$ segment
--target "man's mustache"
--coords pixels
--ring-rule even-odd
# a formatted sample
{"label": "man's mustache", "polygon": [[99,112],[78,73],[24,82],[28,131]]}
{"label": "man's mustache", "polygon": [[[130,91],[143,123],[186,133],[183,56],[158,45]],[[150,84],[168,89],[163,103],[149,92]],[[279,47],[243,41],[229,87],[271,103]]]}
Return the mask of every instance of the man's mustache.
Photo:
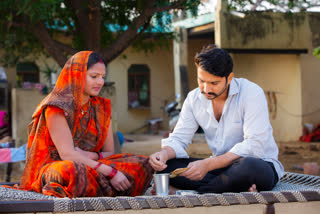
{"label": "man's mustache", "polygon": [[203,94],[207,94],[217,96],[217,94],[213,92],[209,92],[207,93],[203,91],[200,92]]}

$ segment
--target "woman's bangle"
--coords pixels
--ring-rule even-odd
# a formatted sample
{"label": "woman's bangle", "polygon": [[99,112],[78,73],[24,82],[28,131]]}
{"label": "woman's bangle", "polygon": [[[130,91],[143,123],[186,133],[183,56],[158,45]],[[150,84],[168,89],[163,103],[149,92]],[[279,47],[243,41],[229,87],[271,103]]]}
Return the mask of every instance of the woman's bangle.
{"label": "woman's bangle", "polygon": [[99,168],[102,164],[103,163],[99,162],[98,163],[94,168],[94,170],[98,170],[96,169]]}
{"label": "woman's bangle", "polygon": [[101,152],[99,152],[99,160],[103,159],[104,158]]}
{"label": "woman's bangle", "polygon": [[101,152],[95,152],[98,156],[98,160],[104,159],[103,158],[103,156]]}
{"label": "woman's bangle", "polygon": [[106,176],[107,179],[111,179],[117,174],[118,170],[112,167],[112,171]]}

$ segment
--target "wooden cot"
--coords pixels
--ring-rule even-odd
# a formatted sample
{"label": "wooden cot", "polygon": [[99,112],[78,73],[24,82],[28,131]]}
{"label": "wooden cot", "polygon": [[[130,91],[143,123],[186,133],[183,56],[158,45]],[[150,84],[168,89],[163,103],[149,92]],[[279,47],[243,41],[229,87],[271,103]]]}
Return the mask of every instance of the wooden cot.
{"label": "wooden cot", "polygon": [[[0,213],[77,213],[90,212],[95,213],[99,212],[118,213],[135,213],[185,213],[183,214],[201,212],[214,213],[209,209],[220,206],[226,206],[231,207],[241,205],[239,209],[243,207],[258,205],[262,205],[263,209],[260,213],[269,214],[276,213],[275,204],[281,203],[285,203],[289,206],[295,202],[300,202],[307,204],[313,201],[312,208],[316,213],[320,213],[320,176],[315,176],[286,172],[280,181],[272,191],[213,194],[174,195],[166,196],[155,196],[147,195],[135,197],[106,197],[84,198],[58,198],[37,193],[17,190],[0,187]],[[242,213],[238,210],[240,212],[231,212],[234,213]]]}

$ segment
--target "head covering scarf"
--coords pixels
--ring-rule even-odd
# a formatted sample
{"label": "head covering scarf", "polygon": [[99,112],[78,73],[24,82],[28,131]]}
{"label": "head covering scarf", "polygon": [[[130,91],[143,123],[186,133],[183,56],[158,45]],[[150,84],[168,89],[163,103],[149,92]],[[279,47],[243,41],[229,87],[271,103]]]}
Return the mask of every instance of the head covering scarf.
{"label": "head covering scarf", "polygon": [[[75,147],[81,139],[82,133],[79,115],[81,111],[81,106],[83,98],[83,94],[87,71],[87,64],[91,51],[83,51],[77,53],[69,59],[63,68],[60,74],[56,84],[52,92],[39,104],[32,117],[32,121],[29,125],[28,130],[29,134],[27,148],[25,169],[21,180],[20,187],[22,189],[29,190],[33,189],[32,184],[38,179],[40,169],[45,165],[54,161],[61,160],[51,138],[48,141],[48,131],[45,116],[45,109],[49,106],[54,106],[62,109],[64,113],[73,137]],[[111,111],[110,100],[99,97],[94,97],[90,99],[95,115],[95,121],[98,132],[96,145],[93,149],[93,151],[99,151],[102,147],[107,136],[111,115]],[[90,132],[90,130],[85,130],[85,132]]]}

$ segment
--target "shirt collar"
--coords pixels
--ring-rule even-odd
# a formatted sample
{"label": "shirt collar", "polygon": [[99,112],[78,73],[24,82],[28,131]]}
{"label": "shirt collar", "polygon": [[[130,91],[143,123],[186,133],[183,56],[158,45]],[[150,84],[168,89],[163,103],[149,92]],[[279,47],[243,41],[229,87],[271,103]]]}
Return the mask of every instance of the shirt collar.
{"label": "shirt collar", "polygon": [[233,78],[230,84],[229,88],[228,97],[233,95],[239,93],[239,85],[237,80],[235,79],[237,78]]}

